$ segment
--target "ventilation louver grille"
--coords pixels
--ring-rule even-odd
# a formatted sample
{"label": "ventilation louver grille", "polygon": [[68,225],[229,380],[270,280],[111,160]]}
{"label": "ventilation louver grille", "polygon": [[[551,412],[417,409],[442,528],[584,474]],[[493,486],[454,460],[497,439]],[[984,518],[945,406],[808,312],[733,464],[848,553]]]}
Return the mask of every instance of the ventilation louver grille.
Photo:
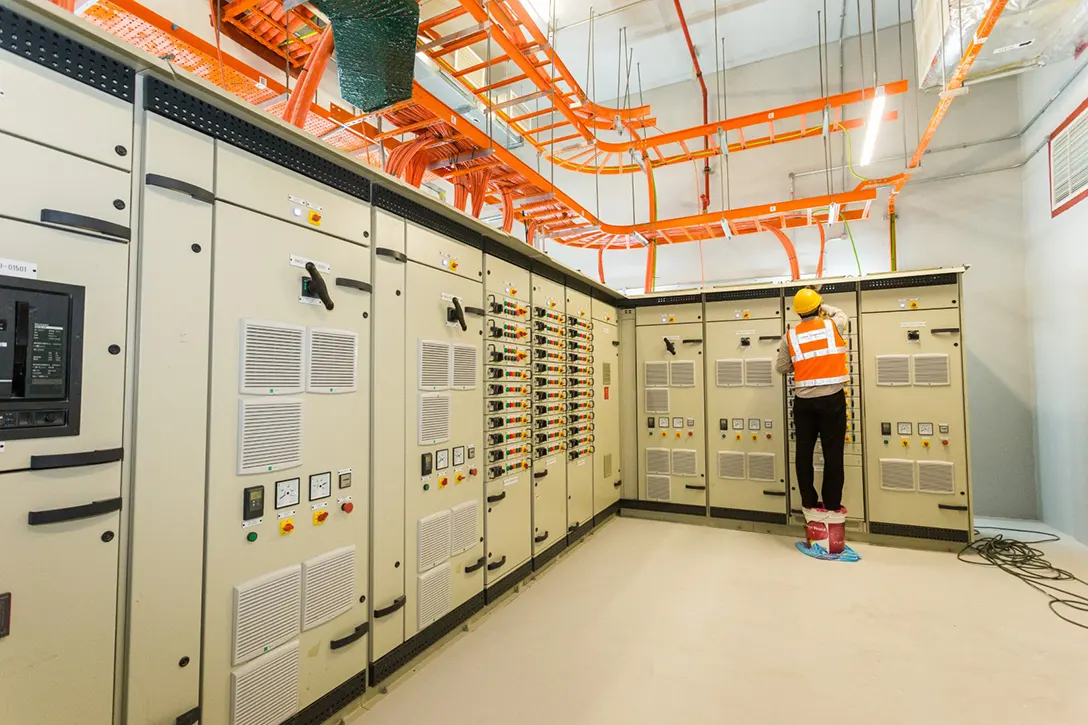
{"label": "ventilation louver grille", "polygon": [[422,629],[438,620],[450,610],[452,589],[452,571],[450,562],[418,576],[418,628]]}
{"label": "ventilation louver grille", "polygon": [[300,326],[252,320],[242,320],[240,392],[246,394],[289,394],[303,392],[303,355],[305,335],[305,328]]}
{"label": "ventilation louver grille", "polygon": [[744,365],[742,359],[721,359],[716,361],[716,385],[719,387],[739,387],[744,385]]}
{"label": "ventilation louver grille", "polygon": [[646,409],[646,413],[669,413],[669,389],[650,388],[645,391]]}
{"label": "ventilation louver grille", "polygon": [[774,385],[774,361],[769,358],[754,358],[745,360],[745,385],[753,387],[767,387]]}
{"label": "ventilation louver grille", "polygon": [[775,472],[776,456],[772,453],[747,453],[748,479],[753,481],[768,482],[772,482],[776,480]]}
{"label": "ventilation louver grille", "polygon": [[647,498],[652,500],[667,501],[671,501],[671,484],[670,477],[666,475],[646,475],[646,482]]}
{"label": "ventilation louver grille", "polygon": [[603,476],[605,479],[612,477],[613,465],[612,453],[604,454],[603,461]]}
{"label": "ventilation louver grille", "polygon": [[357,384],[358,335],[352,332],[315,328],[308,330],[308,380],[307,391],[315,393],[342,393],[356,391]]}
{"label": "ventilation louver grille", "polygon": [[443,393],[436,393],[432,394],[420,394],[419,401],[419,445],[426,445],[436,444],[447,441],[450,436],[450,424],[451,402],[449,394]]}
{"label": "ventilation louver grille", "polygon": [[355,546],[350,546],[328,552],[302,563],[303,589],[303,630],[307,630],[329,621],[350,610],[356,602],[356,579]]}
{"label": "ventilation louver grille", "polygon": [[668,474],[671,472],[670,465],[670,453],[669,449],[663,448],[647,448],[645,452],[646,456],[646,471],[650,474]]}
{"label": "ventilation louver grille", "polygon": [[478,532],[478,509],[479,501],[471,500],[455,506],[451,511],[451,544],[452,554],[456,555],[473,548],[479,543],[480,539]]}
{"label": "ventilation louver grille", "polygon": [[739,480],[745,479],[745,453],[737,452],[720,451],[718,454],[718,477],[722,479]]}
{"label": "ventilation louver grille", "polygon": [[268,398],[262,399],[242,399],[239,404],[239,442],[238,475],[244,475],[287,469],[301,465],[302,429],[302,398]]}
{"label": "ventilation louver grille", "polygon": [[950,375],[950,365],[949,356],[945,354],[919,354],[913,356],[914,366],[914,385],[919,386],[947,386],[951,384]]}
{"label": "ventilation louver grille", "polygon": [[668,362],[647,362],[644,364],[645,374],[645,387],[667,387],[669,384],[669,366]]}
{"label": "ventilation louver grille", "polygon": [[234,588],[234,625],[233,664],[236,665],[249,660],[289,640],[300,632],[302,591],[302,573],[300,565],[294,565],[251,580]]}
{"label": "ventilation louver grille", "polygon": [[693,477],[698,475],[698,471],[697,460],[698,456],[697,451],[689,449],[675,449],[672,453],[672,475]]}
{"label": "ventilation louver grille", "polygon": [[236,670],[231,673],[231,725],[275,725],[284,721],[300,709],[300,656],[299,641],[294,641]]}
{"label": "ventilation louver grille", "polygon": [[450,510],[444,510],[419,519],[418,524],[418,549],[419,571],[424,572],[447,560],[451,553],[451,514]]}
{"label": "ventilation louver grille", "polygon": [[914,464],[911,460],[891,459],[880,459],[881,488],[889,490],[900,491],[915,491]]}
{"label": "ventilation louver grille", "polygon": [[420,390],[430,391],[447,389],[450,384],[450,364],[451,354],[450,345],[444,342],[421,340],[419,344],[420,367],[419,372],[419,384]]}
{"label": "ventilation louver grille", "polygon": [[876,385],[881,386],[910,386],[910,356],[904,355],[883,355],[876,357]]}
{"label": "ventilation louver grille", "polygon": [[609,362],[604,362],[602,365],[602,384],[607,386],[612,384],[612,364]]}
{"label": "ventilation louver grille", "polygon": [[954,494],[956,490],[955,483],[954,464],[950,462],[930,461],[919,461],[917,465],[918,471],[918,490],[926,493],[943,494]]}
{"label": "ventilation louver grille", "polygon": [[477,388],[478,362],[478,349],[474,346],[470,345],[454,344],[453,349],[453,367],[452,388],[459,390],[468,390]]}
{"label": "ventilation louver grille", "polygon": [[1062,207],[1076,199],[1080,194],[1088,189],[1088,110],[1084,110],[1050,139],[1050,156],[1052,212],[1058,212]]}
{"label": "ventilation louver grille", "polygon": [[674,361],[670,363],[671,387],[694,387],[696,383],[696,367],[694,361]]}

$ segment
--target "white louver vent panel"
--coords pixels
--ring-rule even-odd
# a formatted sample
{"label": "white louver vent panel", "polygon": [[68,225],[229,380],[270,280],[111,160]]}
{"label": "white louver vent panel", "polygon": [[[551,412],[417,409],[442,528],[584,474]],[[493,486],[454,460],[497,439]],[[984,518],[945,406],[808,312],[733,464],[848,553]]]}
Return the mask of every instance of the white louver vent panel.
{"label": "white louver vent panel", "polygon": [[612,384],[612,364],[609,362],[604,362],[602,365],[602,384],[607,386]]}
{"label": "white louver vent panel", "polygon": [[715,369],[716,373],[716,385],[719,387],[739,387],[744,385],[744,361],[741,359],[720,359],[716,361]]}
{"label": "white louver vent panel", "polygon": [[255,398],[239,400],[238,475],[244,475],[287,469],[301,465],[302,431],[302,398]]}
{"label": "white louver vent panel", "polygon": [[876,385],[881,386],[910,386],[910,355],[883,355],[876,357]]}
{"label": "white louver vent panel", "polygon": [[666,475],[646,475],[646,482],[647,498],[652,500],[667,501],[671,501],[671,484],[670,477]]}
{"label": "white louver vent panel", "polygon": [[696,383],[696,367],[694,361],[672,361],[670,364],[670,378],[672,387],[694,387]]}
{"label": "white louver vent panel", "polygon": [[300,709],[300,656],[299,641],[294,641],[277,649],[231,673],[231,725],[278,725]]}
{"label": "white louver vent panel", "polygon": [[479,502],[474,499],[455,506],[451,511],[452,521],[451,520],[452,540],[451,547],[453,556],[459,554],[472,548],[478,544],[480,539],[478,532],[478,508]]}
{"label": "white louver vent panel", "polygon": [[917,465],[918,471],[918,490],[926,493],[943,494],[952,494],[956,492],[955,483],[954,464],[950,462],[930,461],[919,461]]}
{"label": "white louver vent panel", "polygon": [[774,385],[774,361],[770,358],[755,358],[751,359],[746,359],[744,364],[745,370],[745,385],[753,387],[766,387]]}
{"label": "white louver vent panel", "polygon": [[240,375],[240,392],[244,394],[281,395],[302,392],[304,384],[303,375],[304,362],[305,328],[301,326],[254,320],[243,320],[241,334]]}
{"label": "white louver vent panel", "polygon": [[451,400],[448,393],[435,393],[431,394],[421,393],[419,397],[418,425],[419,445],[429,445],[447,441],[450,435]]}
{"label": "white louver vent panel", "polygon": [[898,459],[880,459],[880,473],[881,479],[880,484],[883,489],[898,491],[915,491],[914,466],[914,461]]}
{"label": "white louver vent panel", "polygon": [[1088,109],[1081,113],[1051,139],[1050,144],[1051,192],[1052,211],[1056,211],[1088,189]]}
{"label": "white louver vent panel", "polygon": [[303,562],[302,566],[303,588],[303,630],[307,630],[329,621],[350,610],[357,600],[355,591],[356,579],[355,546],[349,546],[326,553]]}
{"label": "white louver vent panel", "polygon": [[419,571],[424,572],[447,560],[451,554],[451,514],[450,510],[444,510],[420,519],[418,523],[418,549]]}
{"label": "white louver vent panel", "polygon": [[645,407],[647,413],[668,413],[670,404],[669,389],[651,388],[645,389]]}
{"label": "white louver vent panel", "polygon": [[419,345],[419,389],[427,391],[444,390],[450,386],[451,351],[449,343],[436,341],[420,340]]}
{"label": "white louver vent panel", "polygon": [[246,582],[234,588],[233,664],[236,665],[249,660],[289,640],[300,632],[302,591],[302,573],[300,565],[294,565]]}
{"label": "white louver vent panel", "polygon": [[718,465],[718,477],[722,479],[738,480],[745,479],[745,454],[741,452],[736,452],[720,451],[718,454],[717,467]]}
{"label": "white louver vent panel", "polygon": [[454,344],[452,348],[453,358],[452,388],[459,390],[468,390],[477,388],[478,362],[478,351],[476,347],[471,345]]}
{"label": "white louver vent panel", "polygon": [[674,449],[672,452],[672,471],[673,475],[690,477],[698,476],[698,469],[697,462],[698,454],[696,450],[686,449]]}
{"label": "white louver vent panel", "polygon": [[950,375],[950,363],[949,356],[945,354],[918,354],[913,356],[914,368],[914,385],[919,386],[947,386],[951,384]]}
{"label": "white louver vent panel", "polygon": [[647,448],[645,452],[646,456],[646,470],[648,474],[668,474],[671,472],[670,463],[670,453],[669,449],[663,448]]}
{"label": "white louver vent panel", "polygon": [[433,623],[449,612],[451,606],[452,584],[452,572],[450,562],[418,576],[418,628],[421,629]]}
{"label": "white louver vent panel", "polygon": [[645,377],[644,383],[646,387],[667,387],[669,384],[669,362],[650,362],[644,363]]}
{"label": "white louver vent panel", "polygon": [[354,332],[316,328],[310,328],[308,332],[308,378],[307,391],[314,393],[342,393],[356,391],[357,385],[358,335]]}
{"label": "white louver vent panel", "polygon": [[603,477],[608,478],[612,476],[613,466],[613,453],[604,454],[603,461]]}
{"label": "white louver vent panel", "polygon": [[776,480],[775,471],[776,455],[772,453],[747,453],[748,479],[753,481],[768,482],[772,482]]}

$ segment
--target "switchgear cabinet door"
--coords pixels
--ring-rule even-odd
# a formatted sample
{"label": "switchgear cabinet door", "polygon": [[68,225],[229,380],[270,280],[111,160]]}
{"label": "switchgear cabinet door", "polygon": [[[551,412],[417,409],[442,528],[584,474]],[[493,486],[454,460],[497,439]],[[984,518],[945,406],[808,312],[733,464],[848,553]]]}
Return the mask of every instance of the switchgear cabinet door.
{"label": "switchgear cabinet door", "polygon": [[535,274],[532,278],[532,341],[534,365],[544,365],[546,369],[541,375],[535,375],[532,388],[534,444],[533,465],[533,557],[537,558],[566,540],[567,514],[566,416],[569,410],[565,376],[571,353],[567,348],[565,287],[561,284]]}
{"label": "switchgear cabinet door", "polygon": [[621,480],[619,380],[618,354],[619,350],[617,325],[595,320],[594,325],[595,349],[594,353],[595,383],[596,396],[592,414],[595,425],[594,486],[593,505],[596,516],[621,499]]}

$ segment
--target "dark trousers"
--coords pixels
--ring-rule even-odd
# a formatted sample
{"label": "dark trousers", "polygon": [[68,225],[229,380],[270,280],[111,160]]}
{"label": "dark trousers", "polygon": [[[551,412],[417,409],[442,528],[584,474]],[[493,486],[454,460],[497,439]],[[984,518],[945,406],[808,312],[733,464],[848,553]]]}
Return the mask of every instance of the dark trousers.
{"label": "dark trousers", "polygon": [[817,438],[821,441],[824,460],[822,495],[823,506],[830,511],[841,507],[844,482],[843,454],[847,424],[845,393],[840,391],[831,395],[814,398],[794,397],[794,419],[796,442],[796,473],[803,506],[807,508],[815,508],[821,500],[814,486],[813,454]]}

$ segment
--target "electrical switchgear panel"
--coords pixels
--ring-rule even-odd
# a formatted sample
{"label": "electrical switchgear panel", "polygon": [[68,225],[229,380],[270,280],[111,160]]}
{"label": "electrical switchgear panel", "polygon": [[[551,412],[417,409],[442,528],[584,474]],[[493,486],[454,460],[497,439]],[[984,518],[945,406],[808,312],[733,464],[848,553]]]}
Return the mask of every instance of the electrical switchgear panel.
{"label": "electrical switchgear panel", "polygon": [[576,359],[568,359],[565,382],[568,394],[565,435],[567,446],[567,530],[574,533],[593,518],[594,459],[596,447],[596,425],[593,418],[596,394],[592,366],[595,352],[591,297],[568,287],[566,291],[566,314],[565,327],[569,356],[573,355]]}
{"label": "electrical switchgear panel", "polygon": [[535,380],[532,389],[531,412],[533,419],[532,467],[533,487],[532,511],[533,535],[533,556],[538,557],[559,543],[565,541],[568,528],[568,465],[567,415],[571,410],[574,388],[568,388],[568,366],[574,362],[573,357],[589,357],[585,352],[571,352],[567,335],[567,297],[564,285],[534,273],[531,278],[532,360]]}

